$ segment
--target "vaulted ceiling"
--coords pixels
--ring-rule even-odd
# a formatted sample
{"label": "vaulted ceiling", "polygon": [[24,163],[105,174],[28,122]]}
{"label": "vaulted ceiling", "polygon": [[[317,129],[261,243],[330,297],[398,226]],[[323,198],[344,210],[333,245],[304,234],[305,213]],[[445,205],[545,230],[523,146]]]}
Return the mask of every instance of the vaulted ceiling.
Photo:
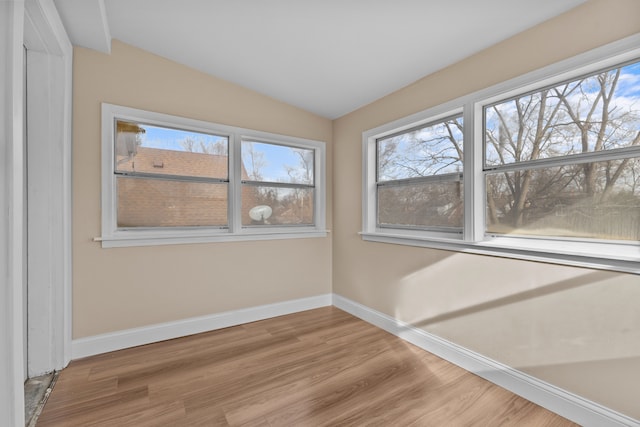
{"label": "vaulted ceiling", "polygon": [[54,0],[73,44],[108,52],[113,38],[328,118],[337,118],[496,43],[581,4],[586,0],[268,0]]}

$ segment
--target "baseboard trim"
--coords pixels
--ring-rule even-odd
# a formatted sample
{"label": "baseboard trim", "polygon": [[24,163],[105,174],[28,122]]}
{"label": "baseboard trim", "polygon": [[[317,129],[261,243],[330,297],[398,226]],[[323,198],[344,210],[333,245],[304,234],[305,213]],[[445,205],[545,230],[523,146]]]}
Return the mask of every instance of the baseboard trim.
{"label": "baseboard trim", "polygon": [[72,359],[76,359],[156,342],[233,326],[279,316],[332,305],[332,294],[325,294],[317,296],[276,303],[192,318],[103,334],[72,340]]}
{"label": "baseboard trim", "polygon": [[243,324],[279,316],[332,305],[372,324],[489,381],[506,389],[585,427],[640,427],[640,422],[596,403],[557,387],[496,361],[351,300],[336,294],[326,294],[317,296],[254,307],[120,331],[72,340],[72,360],[151,343]]}
{"label": "baseboard trim", "polygon": [[465,369],[485,379],[585,427],[595,426],[600,427],[640,426],[640,422],[603,406],[557,387],[496,361],[403,322],[385,314],[333,293],[333,305],[386,331]]}

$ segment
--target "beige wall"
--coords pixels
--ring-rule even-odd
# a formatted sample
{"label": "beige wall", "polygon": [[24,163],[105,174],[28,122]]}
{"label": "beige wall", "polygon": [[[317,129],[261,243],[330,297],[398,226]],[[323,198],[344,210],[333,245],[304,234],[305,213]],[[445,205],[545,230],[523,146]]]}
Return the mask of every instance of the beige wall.
{"label": "beige wall", "polygon": [[640,374],[640,277],[578,268],[363,241],[357,234],[361,227],[362,132],[381,125],[616,40],[640,31],[640,0],[598,0],[592,1],[430,76],[335,121],[334,128],[334,190],[333,292],[420,327],[430,332],[626,414],[639,419]]}
{"label": "beige wall", "polygon": [[[333,292],[388,314],[640,420],[638,373],[640,369],[640,278],[636,276],[537,263],[362,241],[357,234],[361,226],[361,133],[366,130],[640,31],[640,2],[636,0],[596,0],[527,31],[333,122],[319,117],[116,41],[109,56],[78,47],[74,53],[74,175],[73,334],[75,339],[113,331]],[[105,249],[91,239],[100,235],[100,102],[106,102],[263,131],[327,141],[328,154],[328,228],[334,230],[329,238]],[[332,195],[332,179],[339,184]]]}
{"label": "beige wall", "polygon": [[269,241],[103,249],[91,239],[101,233],[100,203],[101,177],[100,103],[104,102],[229,125],[327,142],[328,228],[331,228],[332,125],[330,121],[114,40],[111,55],[76,47],[74,54],[73,172],[74,176],[73,273],[73,339],[130,328],[329,293],[331,289],[331,238],[298,239]]}

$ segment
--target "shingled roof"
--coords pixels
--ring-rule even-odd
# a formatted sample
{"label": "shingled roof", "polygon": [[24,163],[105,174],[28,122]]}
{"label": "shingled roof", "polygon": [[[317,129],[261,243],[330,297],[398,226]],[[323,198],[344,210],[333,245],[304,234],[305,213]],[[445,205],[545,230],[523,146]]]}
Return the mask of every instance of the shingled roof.
{"label": "shingled roof", "polygon": [[[138,147],[134,156],[118,156],[117,166],[117,171],[130,172],[155,173],[169,175],[194,176],[201,177],[226,179],[228,174],[228,156],[215,154],[172,150],[144,147]],[[243,166],[243,175],[247,175]]]}

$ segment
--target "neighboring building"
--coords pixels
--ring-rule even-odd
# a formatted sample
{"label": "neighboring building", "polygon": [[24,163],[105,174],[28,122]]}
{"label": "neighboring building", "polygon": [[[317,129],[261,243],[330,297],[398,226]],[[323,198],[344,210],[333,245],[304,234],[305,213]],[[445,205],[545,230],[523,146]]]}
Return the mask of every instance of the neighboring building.
{"label": "neighboring building", "polygon": [[[162,175],[166,177],[137,177],[119,176],[117,188],[118,196],[118,227],[152,227],[227,226],[228,194],[228,184],[212,182],[174,179],[165,176],[189,176],[203,178],[220,178],[225,179],[228,175],[228,156],[221,155],[143,147],[138,147],[132,156],[119,156],[117,170]],[[255,188],[244,187],[242,191],[243,205],[257,206]],[[245,224],[251,221],[248,215],[248,210],[243,210],[242,219]],[[242,172],[243,180],[248,177],[243,165]]]}

